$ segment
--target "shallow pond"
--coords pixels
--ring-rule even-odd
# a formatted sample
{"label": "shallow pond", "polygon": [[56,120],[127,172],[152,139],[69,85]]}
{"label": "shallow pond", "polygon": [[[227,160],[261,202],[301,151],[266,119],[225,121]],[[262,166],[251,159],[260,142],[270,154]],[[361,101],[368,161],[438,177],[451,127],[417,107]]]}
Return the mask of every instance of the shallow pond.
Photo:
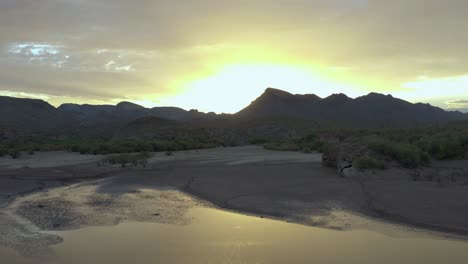
{"label": "shallow pond", "polygon": [[117,264],[132,263],[145,264],[162,263],[166,264],[175,263],[211,263],[215,264],[224,263],[234,264],[241,263],[305,263],[367,263],[371,264],[400,263],[425,263],[468,263],[468,241],[444,238],[439,236],[395,229],[390,232],[378,232],[362,230],[346,231],[336,231],[294,224],[205,208],[195,208],[188,213],[193,220],[189,225],[172,225],[153,223],[126,222],[116,226],[92,227],[63,232],[53,232],[64,238],[65,242],[54,246],[51,255],[40,259],[24,259],[11,250],[0,248],[1,264],[17,263],[86,264],[94,263],[103,264],[108,263]]}

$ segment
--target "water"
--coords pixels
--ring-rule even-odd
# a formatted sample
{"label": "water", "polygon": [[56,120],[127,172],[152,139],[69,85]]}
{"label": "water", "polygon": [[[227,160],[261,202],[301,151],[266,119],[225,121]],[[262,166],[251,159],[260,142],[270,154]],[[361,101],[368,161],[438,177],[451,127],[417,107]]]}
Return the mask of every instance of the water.
{"label": "water", "polygon": [[23,259],[10,250],[0,248],[1,264],[17,263],[86,264],[94,263],[103,264],[107,263],[118,264],[136,263],[140,264],[169,263],[214,264],[225,263],[229,264],[254,263],[369,263],[401,263],[428,263],[468,263],[468,242],[429,235],[424,235],[407,231],[403,234],[395,233],[391,235],[366,230],[346,231],[335,231],[226,212],[214,209],[198,208],[189,212],[194,221],[188,225],[173,225],[150,223],[127,222],[115,226],[93,227],[63,232],[55,232],[64,238],[65,242],[53,247],[52,255],[41,259]]}

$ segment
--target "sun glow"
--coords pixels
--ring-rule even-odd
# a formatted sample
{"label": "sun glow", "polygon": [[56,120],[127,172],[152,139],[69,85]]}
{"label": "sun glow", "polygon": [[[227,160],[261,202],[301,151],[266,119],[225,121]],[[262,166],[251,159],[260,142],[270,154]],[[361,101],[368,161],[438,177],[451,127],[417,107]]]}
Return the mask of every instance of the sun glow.
{"label": "sun glow", "polygon": [[403,84],[402,86],[409,89],[412,93],[407,92],[409,95],[402,94],[404,97],[413,99],[410,97],[419,98],[435,98],[445,96],[442,91],[446,91],[450,90],[451,94],[466,96],[468,92],[468,75],[464,75],[462,76],[449,77],[441,78],[436,78],[420,77],[419,80],[414,81]]}
{"label": "sun glow", "polygon": [[359,94],[358,90],[349,85],[330,80],[324,77],[312,69],[306,67],[277,64],[233,64],[228,66],[223,67],[212,75],[188,81],[181,85],[182,89],[179,95],[163,99],[162,102],[167,105],[176,105],[187,108],[191,108],[195,105],[200,110],[205,111],[214,109],[216,112],[233,113],[248,105],[251,101],[262,93],[265,88],[270,87],[275,87],[283,89],[293,93],[303,94],[312,93],[322,96],[327,96],[333,91],[337,91],[345,93],[352,96]]}

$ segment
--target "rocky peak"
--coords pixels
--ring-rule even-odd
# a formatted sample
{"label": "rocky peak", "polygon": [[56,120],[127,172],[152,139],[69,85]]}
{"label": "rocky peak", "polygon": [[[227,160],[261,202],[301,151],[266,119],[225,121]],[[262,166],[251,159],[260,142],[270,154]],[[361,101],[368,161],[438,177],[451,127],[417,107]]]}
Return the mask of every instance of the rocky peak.
{"label": "rocky peak", "polygon": [[263,95],[267,95],[282,96],[292,96],[292,94],[288,92],[279,89],[273,88],[267,88],[264,93]]}
{"label": "rocky peak", "polygon": [[333,94],[323,99],[324,102],[331,103],[343,103],[349,100],[353,100],[346,95],[342,93],[337,93],[339,94]]}
{"label": "rocky peak", "polygon": [[145,109],[145,108],[139,105],[129,102],[121,102],[115,106],[117,107],[117,108],[125,110],[138,110]]}

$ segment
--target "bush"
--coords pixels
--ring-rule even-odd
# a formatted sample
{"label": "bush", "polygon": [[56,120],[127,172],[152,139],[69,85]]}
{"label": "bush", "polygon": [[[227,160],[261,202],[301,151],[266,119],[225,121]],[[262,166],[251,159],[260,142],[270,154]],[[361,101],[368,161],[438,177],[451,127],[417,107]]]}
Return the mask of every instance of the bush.
{"label": "bush", "polygon": [[248,143],[252,145],[258,145],[265,144],[269,142],[271,142],[271,140],[266,138],[252,138],[248,140]]}
{"label": "bush", "polygon": [[436,138],[427,138],[423,139],[418,142],[418,146],[422,149],[426,151],[433,157],[440,160],[458,158],[463,157],[465,151],[464,148],[462,139],[451,137],[438,137]]}
{"label": "bush", "polygon": [[325,143],[321,141],[313,141],[311,142],[300,142],[299,145],[299,149],[304,152],[306,153],[310,153],[314,151],[317,151],[323,153],[325,147]]}
{"label": "bush", "polygon": [[127,165],[131,165],[135,167],[139,165],[146,167],[148,160],[151,156],[152,155],[147,152],[144,152],[140,153],[128,153],[111,155],[104,160],[104,162],[111,164],[118,164],[122,167],[126,167]]}
{"label": "bush", "polygon": [[461,144],[464,146],[468,146],[468,131],[465,132],[467,133],[463,135],[460,139]]}
{"label": "bush", "polygon": [[21,152],[17,149],[10,149],[9,151],[8,149],[8,154],[11,158],[16,159],[20,157],[21,156]]}
{"label": "bush", "polygon": [[296,151],[300,150],[300,148],[297,144],[293,143],[283,142],[278,142],[274,143],[268,143],[264,145],[264,148],[268,150],[285,151]]}
{"label": "bush", "polygon": [[317,141],[318,137],[317,134],[313,133],[311,133],[307,135],[303,138],[303,141],[313,142]]}
{"label": "bush", "polygon": [[355,167],[361,170],[378,169],[385,169],[385,166],[383,162],[381,161],[368,156],[364,156],[353,160],[353,167]]}
{"label": "bush", "polygon": [[425,152],[416,146],[410,144],[393,142],[389,141],[381,140],[380,140],[369,143],[369,148],[378,152],[391,157],[398,161],[402,166],[409,168],[414,168],[425,165],[429,164],[430,160],[429,154]]}

